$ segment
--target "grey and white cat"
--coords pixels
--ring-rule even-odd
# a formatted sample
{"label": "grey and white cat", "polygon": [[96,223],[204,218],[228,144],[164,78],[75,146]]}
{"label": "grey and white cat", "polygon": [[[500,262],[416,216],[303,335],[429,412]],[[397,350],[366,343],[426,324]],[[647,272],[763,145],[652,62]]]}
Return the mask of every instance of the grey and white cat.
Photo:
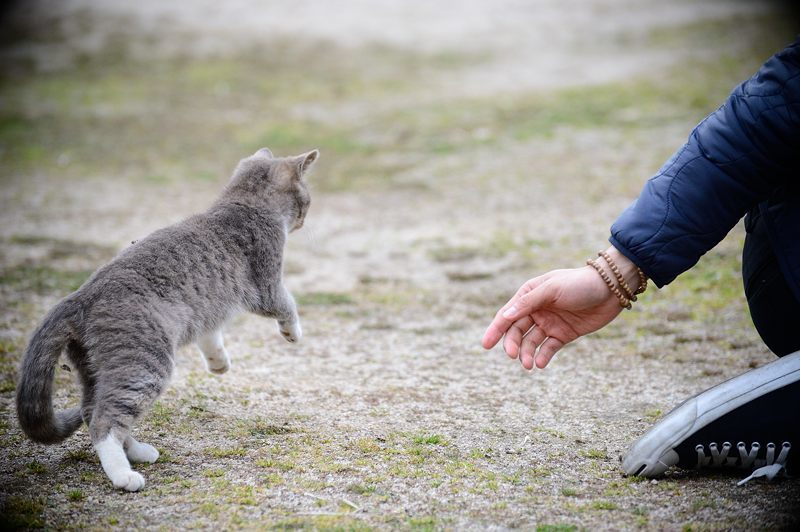
{"label": "grey and white cat", "polygon": [[[177,347],[196,341],[212,373],[224,373],[230,368],[229,356],[223,344],[221,327],[236,314],[245,311],[276,319],[282,335],[291,343],[300,340],[302,332],[294,300],[282,283],[282,254],[288,233],[302,226],[311,201],[303,176],[320,153],[316,150],[294,157],[276,159],[266,147],[239,162],[230,182],[215,203],[205,212],[155,232],[121,252],[115,259],[95,272],[78,290],[64,299],[49,312],[31,338],[21,366],[17,394],[17,409],[21,427],[34,442],[54,443],[64,440],[85,422],[103,468],[115,487],[135,492],[144,486],[144,478],[130,467],[130,462],[154,462],[160,454],[153,446],[132,439],[130,428],[167,386],[174,364],[174,353]],[[54,412],[52,398],[54,371],[59,357],[64,351],[79,377],[83,389],[82,406]]]}

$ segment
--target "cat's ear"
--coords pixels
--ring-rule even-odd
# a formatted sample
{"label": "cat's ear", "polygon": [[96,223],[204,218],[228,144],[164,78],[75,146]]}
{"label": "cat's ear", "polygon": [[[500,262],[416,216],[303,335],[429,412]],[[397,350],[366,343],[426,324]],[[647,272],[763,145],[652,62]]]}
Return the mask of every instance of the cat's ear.
{"label": "cat's ear", "polygon": [[255,155],[259,155],[264,156],[270,159],[274,158],[273,154],[269,148],[264,147],[258,150]]}
{"label": "cat's ear", "polygon": [[315,149],[311,151],[296,157],[295,160],[298,170],[298,176],[301,176],[306,173],[319,156],[319,151]]}

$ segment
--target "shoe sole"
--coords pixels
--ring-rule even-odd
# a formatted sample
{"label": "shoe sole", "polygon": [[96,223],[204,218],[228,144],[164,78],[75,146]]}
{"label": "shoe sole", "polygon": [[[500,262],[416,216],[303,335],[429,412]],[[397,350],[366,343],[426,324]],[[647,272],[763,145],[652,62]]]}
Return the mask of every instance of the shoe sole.
{"label": "shoe sole", "polygon": [[674,449],[689,436],[720,417],[757,398],[794,382],[800,381],[800,350],[756,369],[747,372],[713,387],[692,397],[675,408],[632,445],[622,462],[622,467],[626,475],[650,477],[660,476],[670,467],[678,463],[679,457]]}

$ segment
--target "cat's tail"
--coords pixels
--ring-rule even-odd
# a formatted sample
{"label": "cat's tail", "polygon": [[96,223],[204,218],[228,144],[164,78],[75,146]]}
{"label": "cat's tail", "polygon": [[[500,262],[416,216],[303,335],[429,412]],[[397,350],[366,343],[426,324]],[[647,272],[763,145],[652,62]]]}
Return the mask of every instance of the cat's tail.
{"label": "cat's tail", "polygon": [[56,364],[62,351],[73,336],[72,317],[76,312],[75,303],[67,298],[54,307],[34,333],[22,361],[17,388],[17,413],[20,424],[25,433],[34,441],[48,444],[57,443],[65,439],[79,428],[82,423],[80,408],[76,407],[55,412],[52,403],[53,384]]}

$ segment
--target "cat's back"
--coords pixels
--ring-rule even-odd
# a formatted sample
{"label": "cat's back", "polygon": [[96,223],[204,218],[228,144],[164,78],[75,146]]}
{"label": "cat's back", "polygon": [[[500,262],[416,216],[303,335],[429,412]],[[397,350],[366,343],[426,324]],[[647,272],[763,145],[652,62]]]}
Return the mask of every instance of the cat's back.
{"label": "cat's back", "polygon": [[207,212],[155,231],[146,237],[133,243],[110,262],[96,271],[80,290],[88,299],[97,303],[111,301],[118,303],[129,300],[145,300],[182,301],[190,304],[199,297],[223,296],[222,291],[235,289],[237,278],[241,277],[246,264],[243,252],[237,242],[230,238],[225,227],[219,224],[218,216],[213,212]]}

